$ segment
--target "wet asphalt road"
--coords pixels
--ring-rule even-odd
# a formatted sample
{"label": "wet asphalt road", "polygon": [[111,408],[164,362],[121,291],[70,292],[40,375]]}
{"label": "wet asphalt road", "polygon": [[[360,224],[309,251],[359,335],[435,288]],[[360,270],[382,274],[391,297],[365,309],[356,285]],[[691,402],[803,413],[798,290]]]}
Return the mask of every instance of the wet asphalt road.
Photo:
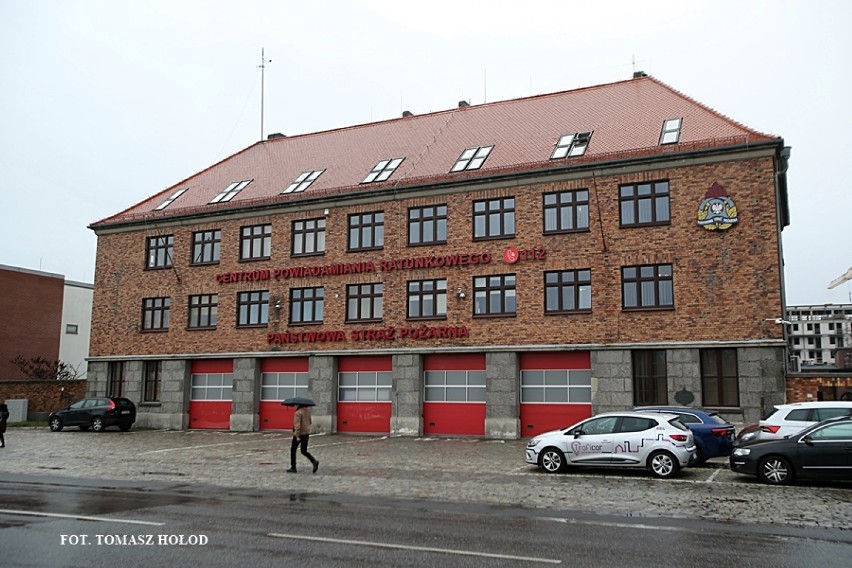
{"label": "wet asphalt road", "polygon": [[[203,534],[215,542],[205,547],[157,547],[134,549],[130,565],[204,559],[211,566],[232,566],[234,553],[256,565],[280,565],[308,550],[316,560],[301,565],[374,565],[382,557],[391,565],[518,565],[508,558],[460,555],[447,558],[448,553],[268,536],[281,534],[453,549],[567,561],[573,566],[681,566],[685,549],[693,566],[732,565],[818,566],[845,566],[852,550],[852,484],[769,487],[730,472],[722,459],[706,467],[685,469],[677,479],[659,481],[640,471],[587,471],[551,476],[523,463],[524,441],[329,435],[311,437],[311,451],[321,461],[319,473],[311,474],[307,460],[300,456],[300,473],[289,475],[289,436],[284,433],[177,432],[173,431],[90,432],[13,429],[7,435],[9,446],[0,453],[0,495],[9,510],[148,520],[166,524],[142,531],[160,534]],[[100,534],[99,521],[0,513],[0,551],[14,544],[24,566],[63,566],[100,564],[116,553],[112,546],[67,547],[57,543],[60,534]],[[33,545],[42,539],[46,556],[27,564]],[[140,532],[140,527],[111,527],[108,531],[124,535]]]}

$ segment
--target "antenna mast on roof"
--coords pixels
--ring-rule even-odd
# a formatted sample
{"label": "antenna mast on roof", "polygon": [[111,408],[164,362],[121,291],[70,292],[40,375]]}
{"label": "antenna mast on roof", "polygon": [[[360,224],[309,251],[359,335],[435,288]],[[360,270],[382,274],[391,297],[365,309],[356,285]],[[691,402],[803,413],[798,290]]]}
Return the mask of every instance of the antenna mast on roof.
{"label": "antenna mast on roof", "polygon": [[265,80],[265,63],[271,63],[272,59],[268,60],[265,59],[264,48],[262,48],[261,57],[261,64],[258,66],[261,70],[262,77],[261,82],[261,98],[260,121],[260,140],[262,141],[264,138],[264,102]]}

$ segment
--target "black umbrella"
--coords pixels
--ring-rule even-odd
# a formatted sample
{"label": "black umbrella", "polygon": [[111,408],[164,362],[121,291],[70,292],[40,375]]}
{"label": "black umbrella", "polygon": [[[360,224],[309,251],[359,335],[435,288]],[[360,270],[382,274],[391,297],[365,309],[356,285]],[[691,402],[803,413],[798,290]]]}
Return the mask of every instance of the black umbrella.
{"label": "black umbrella", "polygon": [[283,400],[281,404],[285,406],[315,406],[316,404],[312,399],[305,397],[294,397]]}

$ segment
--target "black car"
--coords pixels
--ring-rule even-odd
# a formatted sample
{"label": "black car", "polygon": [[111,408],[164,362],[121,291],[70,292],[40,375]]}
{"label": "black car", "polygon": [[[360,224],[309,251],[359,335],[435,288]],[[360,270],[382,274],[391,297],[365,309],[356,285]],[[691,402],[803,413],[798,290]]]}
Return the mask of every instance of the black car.
{"label": "black car", "polygon": [[117,426],[123,431],[128,431],[136,419],[136,408],[134,403],[127,398],[113,397],[89,397],[76,402],[61,410],[51,413],[48,418],[48,423],[50,430],[56,432],[60,431],[66,426],[77,426],[82,430],[91,429],[96,432],[100,432],[110,426]]}
{"label": "black car", "polygon": [[852,416],[844,416],[823,421],[782,439],[749,441],[734,449],[730,458],[730,468],[735,472],[756,476],[766,483],[780,485],[788,484],[797,478],[832,480],[852,480]]}

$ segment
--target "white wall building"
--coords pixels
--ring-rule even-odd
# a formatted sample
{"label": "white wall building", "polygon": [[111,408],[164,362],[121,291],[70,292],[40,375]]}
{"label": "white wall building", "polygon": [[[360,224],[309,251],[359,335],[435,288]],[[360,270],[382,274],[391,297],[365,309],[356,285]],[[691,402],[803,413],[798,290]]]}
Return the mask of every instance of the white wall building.
{"label": "white wall building", "polygon": [[91,331],[91,320],[93,297],[93,285],[89,284],[66,280],[64,284],[60,337],[59,360],[71,366],[82,380],[86,378],[87,368],[86,359],[89,353],[89,346]]}

